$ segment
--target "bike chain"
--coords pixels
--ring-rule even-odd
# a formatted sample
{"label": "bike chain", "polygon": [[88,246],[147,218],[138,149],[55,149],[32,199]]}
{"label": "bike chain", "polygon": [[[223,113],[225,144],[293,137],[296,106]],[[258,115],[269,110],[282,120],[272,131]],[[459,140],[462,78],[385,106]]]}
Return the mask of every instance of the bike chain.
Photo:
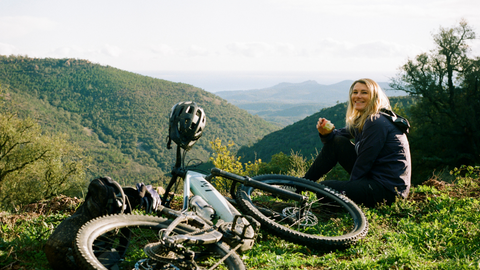
{"label": "bike chain", "polygon": [[[153,252],[153,254],[146,254],[154,260],[163,262],[167,263],[171,263],[174,261],[179,264],[179,259],[178,254],[185,258],[181,260],[182,262],[180,267],[187,268],[191,268],[191,266],[199,267],[198,266],[195,261],[188,257],[192,257],[192,253],[189,252],[186,248],[181,245],[170,243],[162,243],[164,249],[168,251],[167,253],[168,257],[163,256],[163,254],[157,254],[158,249]],[[222,221],[217,223],[217,225],[212,226],[194,231],[184,235],[194,235],[213,230],[218,230],[220,226],[226,223]],[[218,265],[224,261],[240,247],[240,244],[234,249],[232,250],[211,268],[209,269],[215,269]],[[169,253],[172,252],[173,254]]]}

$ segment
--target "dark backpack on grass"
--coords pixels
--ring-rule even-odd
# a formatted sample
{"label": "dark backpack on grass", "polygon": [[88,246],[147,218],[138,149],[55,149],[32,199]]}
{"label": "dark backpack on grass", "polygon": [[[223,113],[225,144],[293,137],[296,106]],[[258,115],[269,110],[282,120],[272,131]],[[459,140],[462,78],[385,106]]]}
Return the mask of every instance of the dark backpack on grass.
{"label": "dark backpack on grass", "polygon": [[91,181],[88,187],[88,191],[84,202],[73,215],[63,221],[54,231],[47,241],[44,247],[44,251],[52,269],[78,269],[73,255],[74,251],[74,244],[78,230],[88,221],[107,214],[130,213],[133,208],[144,205],[148,202],[149,209],[152,209],[152,202],[151,197],[159,194],[152,194],[150,192],[145,192],[145,187],[143,184],[137,185],[137,189],[129,187],[122,188],[120,185],[109,177],[101,177]]}

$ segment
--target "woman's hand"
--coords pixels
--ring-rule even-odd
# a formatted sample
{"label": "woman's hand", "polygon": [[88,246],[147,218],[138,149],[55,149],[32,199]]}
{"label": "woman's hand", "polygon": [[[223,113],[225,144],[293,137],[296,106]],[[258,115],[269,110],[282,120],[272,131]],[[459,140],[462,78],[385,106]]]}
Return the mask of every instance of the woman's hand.
{"label": "woman's hand", "polygon": [[328,120],[324,118],[319,118],[316,127],[319,133],[324,136],[329,134],[334,130],[335,126]]}

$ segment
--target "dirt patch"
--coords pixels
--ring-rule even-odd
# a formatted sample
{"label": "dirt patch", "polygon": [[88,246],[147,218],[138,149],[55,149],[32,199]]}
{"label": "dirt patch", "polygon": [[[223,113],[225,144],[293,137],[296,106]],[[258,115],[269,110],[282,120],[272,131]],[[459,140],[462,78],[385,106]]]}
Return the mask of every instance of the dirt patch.
{"label": "dirt patch", "polygon": [[25,206],[19,211],[15,213],[0,212],[0,223],[5,224],[9,224],[14,225],[17,221],[26,220],[30,220],[38,217],[39,216],[44,216],[59,213],[67,214],[72,215],[83,201],[75,197],[74,198],[68,197],[64,195],[60,195],[49,200],[42,200],[38,202],[29,204]]}
{"label": "dirt patch", "polygon": [[[427,186],[433,187],[443,193],[447,193],[449,197],[456,198],[467,198],[465,197],[474,198],[480,198],[480,178],[472,179],[470,186],[465,186],[461,187],[454,183],[450,183],[442,181],[435,177],[434,177],[422,183],[422,185]],[[415,192],[411,193],[408,199],[416,201],[424,201],[428,197],[433,195],[429,194],[426,194],[423,192]]]}
{"label": "dirt patch", "polygon": [[83,129],[86,133],[88,136],[92,136],[93,132],[93,129],[91,129],[87,127],[83,127]]}
{"label": "dirt patch", "polygon": [[21,212],[37,214],[42,215],[46,215],[58,213],[66,213],[73,214],[83,200],[79,199],[75,197],[71,198],[64,195],[60,195],[50,200],[44,200],[34,203],[29,204],[25,206],[21,209]]}
{"label": "dirt patch", "polygon": [[438,190],[443,190],[447,187],[452,186],[452,184],[447,183],[443,181],[440,181],[435,178],[432,178],[422,183],[422,185],[434,187]]}
{"label": "dirt patch", "polygon": [[425,201],[425,200],[427,197],[427,195],[423,193],[416,192],[414,193],[410,193],[407,199],[408,200],[418,202]]}

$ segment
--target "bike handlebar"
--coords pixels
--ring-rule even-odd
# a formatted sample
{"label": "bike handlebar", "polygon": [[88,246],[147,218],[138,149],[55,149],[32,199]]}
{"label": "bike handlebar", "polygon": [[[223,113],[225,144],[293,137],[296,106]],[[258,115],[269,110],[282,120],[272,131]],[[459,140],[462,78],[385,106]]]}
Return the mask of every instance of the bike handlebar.
{"label": "bike handlebar", "polygon": [[307,197],[296,193],[291,191],[276,187],[251,178],[246,176],[241,176],[231,173],[225,171],[217,168],[211,168],[211,174],[215,176],[219,176],[227,178],[234,181],[242,183],[246,186],[251,186],[263,190],[277,194],[297,201],[302,203],[307,201],[308,199]]}
{"label": "bike handlebar", "polygon": [[219,176],[227,178],[242,183],[246,181],[245,177],[244,176],[240,176],[236,174],[231,173],[217,168],[212,168],[211,170],[211,174],[215,176]]}

